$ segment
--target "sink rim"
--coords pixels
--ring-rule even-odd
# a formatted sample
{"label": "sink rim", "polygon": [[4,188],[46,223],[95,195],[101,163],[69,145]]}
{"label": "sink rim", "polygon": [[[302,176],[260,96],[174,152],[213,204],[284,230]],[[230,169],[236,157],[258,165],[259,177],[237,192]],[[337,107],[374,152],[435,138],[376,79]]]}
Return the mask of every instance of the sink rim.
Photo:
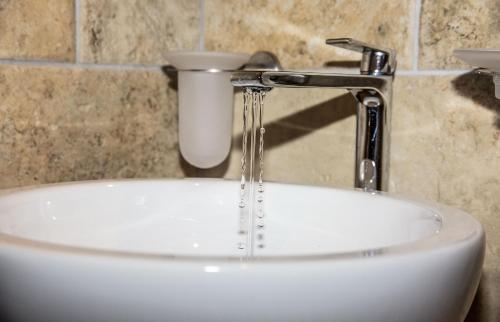
{"label": "sink rim", "polygon": [[[258,256],[244,259],[249,263],[277,263],[331,261],[342,261],[355,259],[382,258],[437,251],[447,248],[457,248],[466,243],[472,243],[485,237],[484,229],[478,220],[461,210],[447,206],[438,203],[392,193],[376,191],[376,194],[391,199],[411,203],[415,206],[430,210],[440,216],[442,223],[439,232],[418,240],[384,247],[363,249],[359,250],[309,255],[288,255]],[[0,232],[0,247],[12,247],[26,251],[57,253],[69,255],[92,256],[103,258],[146,260],[150,260],[166,262],[193,262],[242,263],[242,256],[186,255],[145,253],[68,245],[30,239]],[[223,182],[235,182],[235,180],[210,178],[162,178],[160,179],[120,179],[79,181],[29,186],[12,189],[6,189],[0,198],[6,197],[14,194],[48,188],[81,185],[107,185],[111,184],[159,182],[192,181],[194,183],[202,181]],[[267,181],[271,184],[307,187],[320,187],[338,191],[361,193],[367,193],[360,189],[277,182]]]}

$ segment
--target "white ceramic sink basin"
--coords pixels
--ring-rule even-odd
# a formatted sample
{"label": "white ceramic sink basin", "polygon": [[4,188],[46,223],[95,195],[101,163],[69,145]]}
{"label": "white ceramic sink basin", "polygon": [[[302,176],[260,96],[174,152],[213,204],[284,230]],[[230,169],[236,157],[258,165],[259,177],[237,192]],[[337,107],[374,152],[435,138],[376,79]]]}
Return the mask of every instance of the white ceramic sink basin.
{"label": "white ceramic sink basin", "polygon": [[380,194],[296,185],[266,184],[266,209],[265,248],[257,250],[254,260],[242,260],[237,249],[238,201],[238,183],[232,181],[187,179],[183,180],[107,181],[48,186],[20,191],[0,197],[0,307],[4,321],[222,321],[343,321],[406,321],[446,322],[462,321],[472,301],[479,280],[484,250],[484,231],[476,220],[459,210]]}

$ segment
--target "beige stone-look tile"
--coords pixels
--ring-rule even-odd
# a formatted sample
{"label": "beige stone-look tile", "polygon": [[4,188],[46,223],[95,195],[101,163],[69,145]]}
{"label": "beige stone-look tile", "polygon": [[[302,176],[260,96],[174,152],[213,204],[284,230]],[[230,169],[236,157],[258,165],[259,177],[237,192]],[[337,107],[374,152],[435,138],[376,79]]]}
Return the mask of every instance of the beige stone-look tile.
{"label": "beige stone-look tile", "polygon": [[411,193],[465,209],[481,219],[488,220],[497,220],[500,225],[500,217],[491,215],[500,209],[500,201],[492,196],[500,194],[500,174],[496,169],[500,161],[500,130],[498,121],[500,112],[500,101],[494,99],[492,86],[488,77],[466,74],[459,77],[400,77],[396,83],[395,107],[393,113],[391,167],[391,190],[398,192]]}
{"label": "beige stone-look tile", "polygon": [[500,48],[500,3],[496,0],[464,0],[460,1],[448,0],[435,1],[431,0],[423,0],[420,27],[420,42],[419,67],[425,69],[456,68],[466,68],[470,66],[453,57],[453,49],[460,48]]}
{"label": "beige stone-look tile", "polygon": [[391,167],[390,179],[392,191],[413,196],[418,196],[465,210],[481,221],[486,231],[487,243],[484,271],[485,279],[482,283],[478,297],[470,321],[496,321],[500,312],[498,308],[498,294],[500,294],[500,223],[500,173],[498,169],[500,162],[500,101],[493,98],[493,90],[491,80],[487,77],[467,74],[456,78],[450,77],[398,77],[395,90],[395,107],[393,113]]}
{"label": "beige stone-look tile", "polygon": [[404,69],[411,68],[412,29],[414,8],[414,1],[397,1],[385,0],[379,1],[301,0],[282,1],[278,0],[261,1],[244,0],[238,1],[216,0],[206,0],[205,42],[208,50],[244,52],[251,53],[261,49],[274,52],[281,60],[284,68],[319,67],[332,60],[355,61],[360,59],[360,54],[325,45],[325,38],[349,37],[381,46],[397,49],[399,68]]}
{"label": "beige stone-look tile", "polygon": [[0,66],[0,188],[55,182],[110,178],[155,177],[173,177],[182,175],[178,163],[177,142],[176,93],[169,89],[167,77],[160,72],[96,70]]}
{"label": "beige stone-look tile", "polygon": [[66,61],[73,61],[75,56],[74,41],[74,0],[0,0],[0,57],[12,59],[32,59]]}
{"label": "beige stone-look tile", "polygon": [[83,61],[88,62],[111,63],[150,64],[167,64],[164,54],[169,51],[178,50],[195,50],[199,41],[199,7],[198,0],[150,0],[146,1],[134,0],[81,0],[81,50],[80,54]]}
{"label": "beige stone-look tile", "polygon": [[[265,180],[270,181],[342,186],[349,187],[353,185],[354,179],[354,172],[355,110],[354,100],[350,95],[338,90],[312,89],[293,90],[287,89],[274,89],[266,95],[264,110],[265,143],[264,174]],[[231,154],[226,165],[227,169],[224,176],[228,178],[237,178],[241,175],[240,168],[242,129],[243,99],[241,93],[236,95],[233,146]]]}

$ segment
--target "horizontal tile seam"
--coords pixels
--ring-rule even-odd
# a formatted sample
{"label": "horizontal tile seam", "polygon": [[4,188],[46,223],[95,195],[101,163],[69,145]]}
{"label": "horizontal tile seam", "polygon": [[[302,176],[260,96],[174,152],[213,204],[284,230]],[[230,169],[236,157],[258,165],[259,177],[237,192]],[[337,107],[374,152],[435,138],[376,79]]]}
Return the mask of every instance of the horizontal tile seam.
{"label": "horizontal tile seam", "polygon": [[396,71],[396,76],[449,76],[460,75],[471,72],[473,70],[471,69],[460,69],[438,70],[434,70],[430,69],[432,70],[402,70]]}
{"label": "horizontal tile seam", "polygon": [[126,71],[128,70],[151,71],[160,71],[164,65],[156,65],[134,64],[107,64],[85,63],[61,62],[48,61],[38,60],[27,60],[5,59],[0,59],[0,65],[22,66],[37,67],[67,68],[79,69],[100,70],[122,70]]}
{"label": "horizontal tile seam", "polygon": [[[26,66],[41,67],[70,68],[105,70],[127,70],[160,71],[164,65],[129,64],[109,64],[87,63],[60,62],[37,60],[27,60],[5,59],[0,59],[0,65]],[[458,75],[470,72],[472,69],[438,69],[434,70],[400,70],[396,71],[396,76],[441,76]]]}

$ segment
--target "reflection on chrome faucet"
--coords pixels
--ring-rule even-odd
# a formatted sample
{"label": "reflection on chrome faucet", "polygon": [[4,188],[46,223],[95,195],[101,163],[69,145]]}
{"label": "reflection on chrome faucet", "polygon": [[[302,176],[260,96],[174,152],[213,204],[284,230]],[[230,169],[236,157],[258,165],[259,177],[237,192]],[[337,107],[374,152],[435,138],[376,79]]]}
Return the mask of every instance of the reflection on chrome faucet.
{"label": "reflection on chrome faucet", "polygon": [[378,190],[387,190],[388,178],[390,136],[390,121],[392,101],[392,87],[396,63],[395,52],[390,49],[385,49],[348,38],[326,39],[326,44],[348,49],[362,53],[360,74],[353,74],[317,72],[283,71],[276,57],[270,53],[262,52],[256,53],[242,71],[233,73],[231,81],[234,86],[241,87],[259,88],[269,90],[275,87],[298,88],[325,87],[346,89],[351,92],[357,102],[357,124],[356,157],[355,186],[369,191]]}

